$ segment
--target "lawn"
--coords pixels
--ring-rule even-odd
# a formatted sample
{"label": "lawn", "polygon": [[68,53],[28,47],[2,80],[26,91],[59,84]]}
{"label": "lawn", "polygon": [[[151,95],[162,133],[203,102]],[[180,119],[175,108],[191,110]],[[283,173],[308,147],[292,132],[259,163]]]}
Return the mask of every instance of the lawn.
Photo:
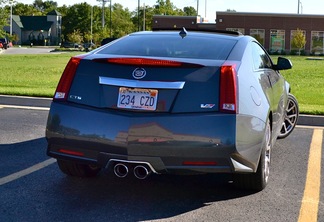
{"label": "lawn", "polygon": [[[324,115],[324,62],[324,58],[318,59],[309,59],[309,57],[299,56],[285,56],[293,62],[293,68],[290,70],[281,71],[282,74],[291,85],[291,91],[296,97],[299,103],[300,113],[311,114]],[[276,59],[273,60],[276,61]]]}
{"label": "lawn", "polygon": [[[0,94],[48,97],[52,97],[55,91],[56,86],[68,60],[77,53],[65,53],[61,54],[27,55],[0,55]],[[293,62],[293,69],[280,72],[287,79],[291,86],[292,92],[298,100],[300,108],[300,112],[306,114],[311,114],[324,115],[324,60],[310,60],[302,56],[285,56]],[[277,57],[273,57],[275,62]]]}
{"label": "lawn", "polygon": [[17,95],[47,97],[52,97],[55,91],[56,86],[65,67],[65,66],[69,60],[74,54],[70,53],[62,53],[64,54],[20,55],[6,55],[4,54],[0,55],[0,94]]}

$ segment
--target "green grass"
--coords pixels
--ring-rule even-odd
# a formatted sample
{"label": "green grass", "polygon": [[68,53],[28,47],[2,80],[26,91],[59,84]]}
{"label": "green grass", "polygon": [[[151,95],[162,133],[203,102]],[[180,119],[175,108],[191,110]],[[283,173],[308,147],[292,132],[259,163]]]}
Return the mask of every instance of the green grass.
{"label": "green grass", "polygon": [[68,53],[62,54],[26,55],[6,55],[4,54],[0,55],[0,94],[15,95],[46,97],[52,97],[55,91],[56,86],[65,67],[70,58],[76,54]]}
{"label": "green grass", "polygon": [[[291,93],[294,94],[298,101],[300,110],[300,113],[318,115],[324,115],[324,60],[310,60],[303,56],[285,56],[293,62],[293,68],[290,70],[281,71],[281,73],[290,84],[291,86]],[[276,59],[273,60],[276,62]]]}
{"label": "green grass", "polygon": [[[68,60],[74,55],[79,54],[79,52],[72,53],[55,54],[33,55],[12,55],[0,54],[0,94],[29,96],[48,97],[52,97],[55,91],[58,82]],[[287,80],[291,84],[292,92],[296,97],[299,103],[300,109],[300,113],[309,114],[324,115],[324,60],[307,60],[307,57],[299,56],[285,56],[293,62],[293,69],[289,70],[281,71],[282,74]],[[275,63],[277,57],[273,57]]]}

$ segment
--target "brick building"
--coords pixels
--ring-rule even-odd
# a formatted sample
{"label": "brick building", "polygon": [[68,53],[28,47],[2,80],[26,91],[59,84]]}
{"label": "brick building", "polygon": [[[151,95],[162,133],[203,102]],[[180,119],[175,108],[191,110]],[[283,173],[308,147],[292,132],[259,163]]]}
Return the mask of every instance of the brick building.
{"label": "brick building", "polygon": [[292,43],[292,37],[296,30],[301,29],[306,38],[306,44],[303,50],[305,54],[324,55],[324,15],[287,14],[269,13],[252,13],[230,12],[218,12],[216,14],[216,23],[205,23],[198,17],[190,17],[190,19],[186,17],[158,16],[153,16],[153,28],[162,28],[162,26],[167,26],[170,28],[183,27],[210,29],[239,31],[244,34],[254,36],[270,53],[293,53],[299,51]]}

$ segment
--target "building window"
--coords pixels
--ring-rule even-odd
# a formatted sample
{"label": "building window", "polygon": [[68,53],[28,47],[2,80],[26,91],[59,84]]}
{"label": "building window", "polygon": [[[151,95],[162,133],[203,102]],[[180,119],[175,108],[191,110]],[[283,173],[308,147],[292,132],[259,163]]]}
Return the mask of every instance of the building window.
{"label": "building window", "polygon": [[245,33],[244,28],[226,28],[226,31],[230,31],[239,32],[243,34]]}
{"label": "building window", "polygon": [[324,31],[312,31],[311,34],[311,54],[316,55],[324,55]]}
{"label": "building window", "polygon": [[250,35],[254,37],[258,42],[264,46],[265,38],[265,30],[263,29],[250,29]]}
{"label": "building window", "polygon": [[[293,43],[293,38],[297,31],[298,30],[291,30],[290,37],[290,49],[292,54],[300,54],[302,50],[303,51],[305,50],[305,46],[304,44],[303,48],[299,48],[295,45]],[[305,37],[306,39],[306,32],[305,30],[301,30],[303,34]]]}
{"label": "building window", "polygon": [[270,32],[270,51],[271,53],[275,53],[282,54],[285,50],[285,30],[277,30],[271,29]]}

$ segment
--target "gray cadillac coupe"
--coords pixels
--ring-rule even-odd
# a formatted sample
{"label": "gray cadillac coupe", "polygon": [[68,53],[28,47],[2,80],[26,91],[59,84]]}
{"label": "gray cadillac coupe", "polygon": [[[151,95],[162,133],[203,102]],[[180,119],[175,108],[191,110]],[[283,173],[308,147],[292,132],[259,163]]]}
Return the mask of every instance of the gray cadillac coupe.
{"label": "gray cadillac coupe", "polygon": [[139,179],[144,179],[151,174],[212,173],[233,173],[234,183],[239,187],[259,191],[265,188],[269,180],[271,152],[277,138],[284,138],[293,131],[298,117],[298,103],[294,96],[290,94],[290,86],[278,71],[292,68],[290,61],[280,56],[275,65],[266,51],[254,38],[233,32],[188,31],[184,28],[176,31],[151,31],[134,33],[116,40],[86,54],[71,58],[64,71],[57,87],[49,113],[46,131],[48,145],[47,154],[55,158],[61,171],[68,175],[82,177],[96,176],[101,170],[112,170],[116,176],[123,178],[130,174]]}

